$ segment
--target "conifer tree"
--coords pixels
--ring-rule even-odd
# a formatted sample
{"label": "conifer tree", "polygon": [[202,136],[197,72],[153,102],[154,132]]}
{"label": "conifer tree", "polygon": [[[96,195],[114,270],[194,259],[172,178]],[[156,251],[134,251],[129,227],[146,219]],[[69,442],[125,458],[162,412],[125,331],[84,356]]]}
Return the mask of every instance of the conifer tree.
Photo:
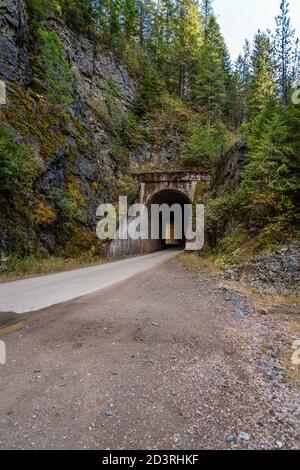
{"label": "conifer tree", "polygon": [[276,95],[276,68],[273,53],[272,45],[270,41],[269,36],[259,30],[254,39],[254,46],[252,56],[252,61],[253,75],[250,88],[249,103],[249,113],[251,119],[262,110],[270,98],[274,98]]}
{"label": "conifer tree", "polygon": [[282,0],[280,6],[280,14],[275,18],[277,27],[274,36],[273,34],[276,61],[277,65],[278,79],[278,86],[282,104],[287,105],[288,95],[292,80],[295,75],[295,67],[297,68],[299,59],[298,44],[298,40],[295,39],[295,30],[291,27],[291,23],[289,15],[289,4],[287,0]]}
{"label": "conifer tree", "polygon": [[227,49],[218,24],[213,14],[210,18],[207,31],[207,36],[200,50],[196,80],[194,98],[195,105],[198,110],[205,113],[209,125],[214,119],[221,119],[226,112],[228,104],[226,92],[228,90],[230,77],[230,63]]}

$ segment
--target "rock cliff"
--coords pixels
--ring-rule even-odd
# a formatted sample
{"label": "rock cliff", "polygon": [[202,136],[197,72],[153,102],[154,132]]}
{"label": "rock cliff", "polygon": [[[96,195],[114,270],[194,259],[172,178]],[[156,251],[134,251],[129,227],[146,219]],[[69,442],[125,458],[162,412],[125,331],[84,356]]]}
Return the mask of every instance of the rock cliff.
{"label": "rock cliff", "polygon": [[[33,191],[20,201],[7,196],[1,201],[2,207],[0,218],[0,255],[11,251],[24,254],[43,255],[61,253],[72,256],[89,249],[95,241],[95,211],[100,202],[112,200],[119,181],[126,173],[129,157],[122,155],[118,159],[112,150],[115,124],[108,102],[117,117],[125,114],[131,109],[136,90],[136,83],[122,64],[91,35],[76,35],[60,21],[50,19],[46,29],[57,32],[77,83],[73,103],[63,115],[50,112],[45,99],[45,84],[36,67],[38,47],[32,34],[24,0],[0,0],[0,80],[6,81],[8,101],[3,110],[5,123],[16,129],[18,141],[32,149],[39,170],[34,182]],[[61,213],[68,211],[67,217]]]}

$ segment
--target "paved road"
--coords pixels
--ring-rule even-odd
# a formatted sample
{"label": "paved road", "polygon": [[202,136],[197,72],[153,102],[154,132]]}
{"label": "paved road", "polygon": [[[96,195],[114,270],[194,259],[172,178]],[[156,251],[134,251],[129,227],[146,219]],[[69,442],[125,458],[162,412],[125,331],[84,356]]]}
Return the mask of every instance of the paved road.
{"label": "paved road", "polygon": [[74,299],[114,285],[145,271],[151,269],[179,254],[177,250],[168,250],[115,262],[107,264],[60,273],[31,278],[2,284],[0,284],[0,317],[2,312],[10,312],[22,314],[38,310]]}

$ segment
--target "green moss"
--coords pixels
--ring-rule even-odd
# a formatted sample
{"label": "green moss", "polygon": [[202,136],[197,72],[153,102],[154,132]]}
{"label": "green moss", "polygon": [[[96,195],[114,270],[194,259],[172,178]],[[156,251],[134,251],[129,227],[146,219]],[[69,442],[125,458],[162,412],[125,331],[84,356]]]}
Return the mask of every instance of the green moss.
{"label": "green moss", "polygon": [[56,213],[54,212],[53,208],[50,207],[45,200],[46,199],[41,199],[37,201],[35,209],[33,213],[33,219],[35,223],[35,224],[45,226],[49,225],[55,221],[56,221],[57,217]]}
{"label": "green moss", "polygon": [[51,114],[47,105],[43,99],[34,99],[15,84],[9,98],[9,103],[5,111],[5,118],[22,136],[29,137],[31,141],[34,140],[40,144],[40,155],[43,159],[47,160],[51,158],[56,154],[58,147],[64,145],[64,138],[58,117]]}

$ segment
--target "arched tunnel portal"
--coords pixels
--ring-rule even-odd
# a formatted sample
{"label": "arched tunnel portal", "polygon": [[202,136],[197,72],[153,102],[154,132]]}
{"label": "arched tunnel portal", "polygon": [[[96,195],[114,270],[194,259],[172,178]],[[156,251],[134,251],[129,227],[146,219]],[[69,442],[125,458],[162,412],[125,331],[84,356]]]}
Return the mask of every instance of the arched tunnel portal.
{"label": "arched tunnel portal", "polygon": [[209,182],[211,178],[209,174],[189,171],[179,171],[175,172],[156,172],[138,173],[133,176],[139,184],[139,203],[145,206],[148,211],[149,233],[148,239],[138,240],[114,240],[110,245],[110,254],[115,255],[123,255],[132,254],[149,253],[164,249],[171,246],[178,246],[185,247],[185,242],[183,226],[183,215],[182,216],[182,235],[179,239],[175,237],[173,221],[174,214],[170,210],[170,221],[164,233],[164,222],[161,218],[159,221],[159,235],[158,239],[151,239],[151,229],[153,224],[151,208],[155,205],[166,205],[170,208],[175,204],[180,206],[183,214],[184,204],[193,204],[198,182]]}

